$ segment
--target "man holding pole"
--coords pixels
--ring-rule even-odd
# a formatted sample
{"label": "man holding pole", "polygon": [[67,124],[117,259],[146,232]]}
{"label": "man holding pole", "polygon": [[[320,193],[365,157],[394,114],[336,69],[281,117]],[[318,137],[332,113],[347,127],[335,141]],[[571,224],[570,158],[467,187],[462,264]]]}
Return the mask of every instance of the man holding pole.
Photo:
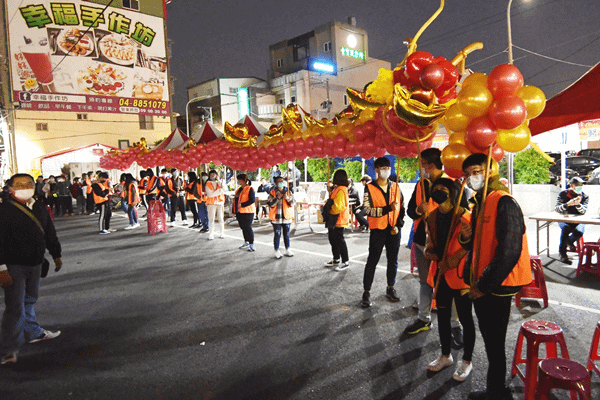
{"label": "man holding pole", "polygon": [[462,165],[469,187],[476,192],[471,200],[473,204],[471,224],[462,224],[459,241],[469,252],[464,272],[465,283],[470,286],[470,293],[488,357],[487,390],[482,392],[472,392],[468,399],[513,399],[511,392],[505,383],[506,367],[505,342],[510,313],[512,298],[521,288],[532,281],[532,275],[523,215],[519,205],[501,182],[498,175],[492,176],[490,155],[475,153],[466,158]]}

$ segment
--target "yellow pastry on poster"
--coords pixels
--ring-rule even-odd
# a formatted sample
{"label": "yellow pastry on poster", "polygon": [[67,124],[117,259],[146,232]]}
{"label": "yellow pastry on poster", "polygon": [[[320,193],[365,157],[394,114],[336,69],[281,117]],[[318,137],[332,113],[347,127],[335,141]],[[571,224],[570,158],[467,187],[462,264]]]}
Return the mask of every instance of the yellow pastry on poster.
{"label": "yellow pastry on poster", "polygon": [[161,100],[163,97],[163,86],[161,83],[143,82],[138,82],[134,87],[133,97],[139,98],[143,98],[157,100]]}

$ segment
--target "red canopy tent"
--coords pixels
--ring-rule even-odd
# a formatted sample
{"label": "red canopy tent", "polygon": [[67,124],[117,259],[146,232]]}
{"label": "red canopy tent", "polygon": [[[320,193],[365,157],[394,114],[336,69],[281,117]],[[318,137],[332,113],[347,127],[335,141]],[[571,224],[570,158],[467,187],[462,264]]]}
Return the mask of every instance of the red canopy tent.
{"label": "red canopy tent", "polygon": [[217,129],[212,123],[206,121],[201,123],[197,130],[193,131],[191,135],[191,139],[198,143],[203,143],[205,144],[212,141],[217,139],[223,136],[223,132]]}
{"label": "red canopy tent", "polygon": [[600,118],[600,63],[591,69],[578,80],[566,89],[547,101],[544,111],[537,117],[531,120],[529,125],[532,135],[535,135],[585,120]]}
{"label": "red canopy tent", "polygon": [[253,118],[249,116],[245,116],[245,117],[241,119],[236,123],[245,123],[248,128],[248,133],[252,136],[258,137],[264,135],[268,130],[268,128],[266,128],[259,123]]}
{"label": "red canopy tent", "polygon": [[182,150],[188,143],[189,137],[183,133],[180,129],[176,128],[170,135],[152,150],[155,151],[159,150],[163,151],[175,149],[178,150]]}

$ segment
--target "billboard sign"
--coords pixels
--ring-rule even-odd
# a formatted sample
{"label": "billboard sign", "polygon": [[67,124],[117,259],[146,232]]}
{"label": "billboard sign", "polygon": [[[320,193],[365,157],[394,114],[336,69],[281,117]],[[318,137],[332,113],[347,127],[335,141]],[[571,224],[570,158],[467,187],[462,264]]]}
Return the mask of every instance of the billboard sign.
{"label": "billboard sign", "polygon": [[8,1],[10,55],[11,59],[12,87],[15,100],[19,101],[21,109],[30,110],[116,113],[170,116],[165,39],[162,18],[79,0],[73,0],[61,2],[46,0],[26,0],[21,2]]}

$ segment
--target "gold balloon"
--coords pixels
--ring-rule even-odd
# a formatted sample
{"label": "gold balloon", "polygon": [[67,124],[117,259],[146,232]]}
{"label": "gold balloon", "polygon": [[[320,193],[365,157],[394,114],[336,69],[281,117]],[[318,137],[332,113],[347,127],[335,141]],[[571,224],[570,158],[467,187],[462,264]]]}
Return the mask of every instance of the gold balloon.
{"label": "gold balloon", "polygon": [[424,127],[430,125],[443,116],[447,110],[447,106],[432,103],[427,106],[420,102],[411,98],[411,93],[399,84],[395,84],[394,101],[394,109],[398,117],[410,124],[420,127]]}
{"label": "gold balloon", "polygon": [[327,139],[331,139],[335,138],[338,134],[338,130],[336,126],[329,126],[323,129],[323,137]]}
{"label": "gold balloon", "polygon": [[375,111],[380,107],[386,104],[376,102],[368,98],[367,97],[365,92],[360,92],[351,88],[347,88],[346,90],[349,101],[351,105],[354,110],[360,110],[371,109]]}
{"label": "gold balloon", "polygon": [[223,135],[228,142],[233,145],[237,147],[254,147],[256,144],[256,138],[250,135],[247,126],[243,123],[239,123],[232,126],[229,122],[225,122],[224,132]]}
{"label": "gold balloon", "polygon": [[452,133],[449,138],[449,144],[457,143],[458,144],[465,145],[465,141],[466,133],[465,131],[459,131]]}
{"label": "gold balloon", "polygon": [[485,73],[477,72],[470,75],[463,81],[462,86],[463,89],[469,86],[474,84],[476,85],[478,84],[482,86],[487,87],[487,81],[488,77]]}
{"label": "gold balloon", "polygon": [[461,112],[465,115],[471,118],[476,118],[486,114],[493,100],[492,94],[487,87],[478,84],[474,84],[463,88],[459,93],[457,99],[457,104]]}
{"label": "gold balloon", "polygon": [[527,109],[527,119],[532,119],[540,115],[544,109],[546,104],[546,96],[542,90],[534,86],[524,86],[517,91],[517,96],[521,98],[524,102]]}
{"label": "gold balloon", "polygon": [[471,120],[471,118],[462,113],[460,109],[457,104],[455,104],[449,107],[444,117],[443,124],[445,127],[453,131],[464,131],[467,127]]}
{"label": "gold balloon", "polygon": [[297,109],[290,108],[290,106],[282,109],[282,123],[286,134],[292,134],[296,132],[301,130],[302,126],[302,120],[299,116],[299,113],[297,113]]}
{"label": "gold balloon", "polygon": [[442,151],[441,156],[441,160],[444,166],[447,168],[458,171],[461,171],[463,162],[471,153],[465,145],[457,143],[453,143],[446,146]]}
{"label": "gold balloon", "polygon": [[324,131],[324,128],[318,125],[316,125],[312,127],[312,137],[317,137],[315,136],[323,135]]}
{"label": "gold balloon", "polygon": [[302,132],[302,138],[303,140],[307,140],[308,138],[312,136],[313,132],[313,126],[310,127],[306,129]]}
{"label": "gold balloon", "polygon": [[494,159],[490,160],[492,161],[491,172],[491,176],[495,176],[499,174],[499,166],[498,162]]}
{"label": "gold balloon", "polygon": [[530,142],[531,134],[530,130],[527,125],[527,123],[524,123],[518,127],[511,130],[506,130],[498,129],[498,134],[496,138],[496,142],[500,147],[506,151],[514,153],[518,152],[524,149],[528,146]]}

